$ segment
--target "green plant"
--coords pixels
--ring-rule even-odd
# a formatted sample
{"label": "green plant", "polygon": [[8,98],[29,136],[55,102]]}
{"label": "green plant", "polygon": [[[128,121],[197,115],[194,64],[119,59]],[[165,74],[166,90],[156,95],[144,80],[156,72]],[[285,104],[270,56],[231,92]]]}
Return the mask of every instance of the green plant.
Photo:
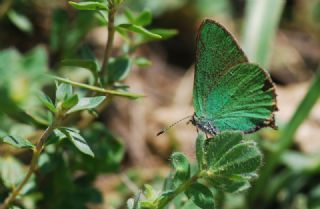
{"label": "green plant", "polygon": [[240,132],[224,132],[212,138],[206,139],[204,132],[199,134],[196,141],[196,148],[197,166],[191,166],[184,154],[177,152],[172,154],[171,159],[174,170],[165,180],[162,191],[158,192],[149,185],[145,185],[143,196],[139,194],[137,198],[128,200],[128,208],[133,209],[141,208],[158,209],[166,208],[176,198],[180,196],[184,193],[190,201],[179,201],[174,203],[177,208],[214,208],[219,203],[216,199],[218,192],[228,192],[233,193],[245,190],[250,187],[250,181],[257,177],[257,171],[261,164],[262,159],[262,155],[256,145],[252,140],[246,140]]}
{"label": "green plant", "polygon": [[[124,13],[127,19],[119,24],[117,18],[123,15],[118,11],[123,5],[123,1],[117,0],[110,0],[106,2],[93,1],[81,2],[69,2],[71,6],[79,10],[83,10],[91,18],[108,28],[108,38],[102,64],[88,49],[85,56],[81,58],[76,57],[77,52],[87,49],[79,43],[84,34],[93,26],[90,24],[82,29],[79,25],[80,21],[71,28],[72,41],[65,41],[60,36],[62,30],[66,29],[67,23],[58,24],[61,13],[53,17],[59,19],[55,22],[51,42],[53,51],[61,50],[60,56],[69,58],[62,60],[60,66],[87,69],[91,72],[90,76],[85,78],[90,82],[78,82],[58,76],[43,76],[43,69],[46,69],[46,60],[44,51],[36,51],[35,55],[31,54],[22,58],[13,51],[4,52],[0,54],[0,58],[6,62],[10,61],[8,65],[0,65],[0,71],[7,74],[2,79],[5,83],[0,85],[0,90],[5,93],[5,103],[1,103],[1,112],[0,117],[4,117],[5,125],[1,127],[0,138],[1,143],[10,145],[21,150],[16,152],[30,153],[32,157],[28,166],[23,165],[14,157],[0,157],[0,166],[1,182],[5,188],[0,191],[0,196],[4,201],[0,208],[5,209],[14,207],[33,208],[38,204],[45,207],[62,208],[86,208],[87,202],[101,202],[101,196],[92,186],[95,177],[102,172],[112,172],[116,171],[123,156],[124,150],[120,139],[104,128],[101,123],[95,122],[96,116],[106,108],[114,96],[120,96],[135,99],[141,98],[143,95],[131,93],[121,82],[129,75],[133,64],[144,68],[152,64],[145,58],[135,56],[134,52],[138,47],[147,42],[164,38],[168,38],[176,34],[175,30],[158,29],[148,30],[144,27],[151,23],[153,17],[149,11],[144,11],[140,14],[136,14],[126,8]],[[14,82],[13,77],[19,73],[7,73],[8,66],[14,70],[29,70],[35,73],[30,75],[26,74],[26,84],[32,83],[32,91],[25,87],[26,93],[20,97],[10,92],[10,83]],[[124,40],[123,49],[119,56],[113,58],[113,41],[115,33],[119,33]],[[37,93],[38,100],[35,100],[35,93],[45,85],[49,88],[50,78],[56,80],[55,100],[50,99],[53,92]],[[85,124],[86,130],[80,132],[79,128],[75,125],[76,119],[80,119]],[[92,114],[90,118],[80,117],[77,112],[87,111]],[[44,179],[48,187],[42,188],[36,183],[39,178]],[[12,127],[18,127],[19,123],[27,132],[12,131]],[[74,178],[73,176],[81,168],[86,174]],[[57,198],[62,190],[64,198]],[[41,194],[49,197],[45,200],[41,198]],[[39,77],[44,78],[44,82],[39,82]],[[12,155],[10,147],[7,154]],[[28,108],[27,114],[22,110]],[[79,198],[85,194],[87,198]],[[41,133],[34,134],[38,129]],[[96,140],[98,135],[100,140]],[[81,87],[76,89],[72,87]]]}

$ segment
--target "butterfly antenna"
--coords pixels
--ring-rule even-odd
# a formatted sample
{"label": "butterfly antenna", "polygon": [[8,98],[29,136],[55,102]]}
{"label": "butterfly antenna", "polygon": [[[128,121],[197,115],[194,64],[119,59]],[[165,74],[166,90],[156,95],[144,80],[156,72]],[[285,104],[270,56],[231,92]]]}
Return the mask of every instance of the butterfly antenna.
{"label": "butterfly antenna", "polygon": [[166,132],[177,124],[180,123],[180,122],[192,117],[194,116],[192,115],[188,115],[190,116],[187,116],[175,122],[169,126],[163,129],[159,132],[155,135],[158,136]]}

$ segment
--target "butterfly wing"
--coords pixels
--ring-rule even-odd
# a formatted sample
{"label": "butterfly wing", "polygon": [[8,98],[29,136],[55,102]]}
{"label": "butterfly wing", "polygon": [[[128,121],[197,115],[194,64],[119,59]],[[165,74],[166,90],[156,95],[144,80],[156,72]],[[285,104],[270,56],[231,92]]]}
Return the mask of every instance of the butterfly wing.
{"label": "butterfly wing", "polygon": [[275,128],[273,112],[277,110],[276,103],[276,96],[274,86],[268,74],[257,65],[248,63],[242,63],[233,67],[225,74],[220,78],[220,82],[215,86],[213,91],[209,93],[205,108],[207,113],[207,117],[211,119],[218,130],[222,131],[227,130],[240,130],[247,133],[253,132],[263,127],[269,126]]}
{"label": "butterfly wing", "polygon": [[231,130],[240,130],[247,133],[255,131],[262,127],[269,126],[274,127],[274,118],[273,113],[276,109],[276,97],[273,84],[268,73],[256,65],[248,63],[247,58],[230,33],[221,25],[211,20],[205,20],[201,26],[198,36],[195,77],[193,95],[193,102],[196,115],[201,118],[212,121],[214,126],[220,131]]}
{"label": "butterfly wing", "polygon": [[203,21],[202,26],[201,24],[197,38],[197,45],[195,65],[195,71],[193,93],[193,105],[196,113],[201,116],[207,112],[205,108],[207,103],[208,94],[212,91],[223,74],[227,73],[231,67],[241,63],[248,62],[248,60],[245,55],[232,36],[225,28],[215,21],[207,19]]}

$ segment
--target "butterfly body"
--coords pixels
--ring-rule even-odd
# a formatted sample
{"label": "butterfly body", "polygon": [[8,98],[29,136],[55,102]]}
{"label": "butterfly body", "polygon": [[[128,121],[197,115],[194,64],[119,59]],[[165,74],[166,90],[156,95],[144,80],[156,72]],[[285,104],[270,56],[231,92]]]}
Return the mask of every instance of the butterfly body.
{"label": "butterfly body", "polygon": [[211,135],[217,135],[220,131],[215,127],[214,122],[204,117],[199,117],[195,114],[194,114],[191,120],[191,123],[196,126],[196,127],[202,131]]}
{"label": "butterfly body", "polygon": [[251,133],[268,126],[275,128],[274,113],[277,109],[276,102],[276,95],[274,85],[268,73],[257,65],[249,62],[246,56],[233,37],[222,25],[212,20],[206,19],[201,25],[198,33],[194,83],[193,92],[193,104],[195,113],[191,121],[197,128],[211,135],[230,130],[237,130],[246,133]]}

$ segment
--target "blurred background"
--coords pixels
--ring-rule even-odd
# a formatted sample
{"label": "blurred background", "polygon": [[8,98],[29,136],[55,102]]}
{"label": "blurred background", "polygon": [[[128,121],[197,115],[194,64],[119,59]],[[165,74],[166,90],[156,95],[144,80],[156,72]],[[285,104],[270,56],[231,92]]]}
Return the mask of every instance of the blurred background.
{"label": "blurred background", "polygon": [[[222,208],[243,208],[320,209],[320,103],[316,101],[320,93],[319,71],[320,49],[320,0],[130,0],[126,0],[123,7],[127,7],[138,14],[146,9],[150,10],[153,16],[152,24],[147,28],[161,28],[176,29],[178,34],[169,39],[142,44],[134,53],[149,59],[152,64],[143,68],[134,66],[130,75],[123,83],[130,86],[130,91],[142,93],[147,97],[134,101],[116,97],[90,127],[82,131],[96,155],[94,159],[79,153],[67,142],[47,148],[40,161],[40,167],[24,196],[20,201],[21,208],[31,209],[36,208],[93,208],[125,208],[125,201],[143,188],[143,184],[148,183],[160,189],[164,178],[170,171],[170,154],[175,150],[183,151],[194,162],[194,144],[197,133],[194,126],[182,122],[166,133],[156,138],[157,131],[184,117],[193,114],[192,93],[196,38],[198,28],[204,18],[211,18],[221,23],[235,36],[251,61],[257,63],[269,72],[277,87],[279,110],[276,114],[276,120],[279,130],[264,129],[251,136],[260,143],[265,155],[263,168],[278,155],[270,175],[261,168],[262,179],[257,180],[257,184],[264,185],[243,194],[219,194]],[[78,11],[68,5],[66,0],[0,0],[0,132],[20,135],[34,141],[42,128],[30,122],[30,115],[38,114],[38,103],[34,92],[41,89],[50,95],[54,96],[54,82],[42,75],[49,73],[60,75],[77,81],[85,81],[89,75],[85,69],[61,67],[60,63],[62,59],[80,57],[88,50],[101,61],[108,35],[106,27],[101,25],[93,13]],[[4,199],[14,184],[23,177],[31,156],[31,151],[16,150],[4,144],[0,144],[0,200]],[[119,56],[124,40],[117,34],[114,43],[113,56]],[[120,8],[118,22],[123,20],[123,12]],[[277,145],[282,152],[272,153]],[[78,121],[70,119],[69,124],[76,125]]]}

